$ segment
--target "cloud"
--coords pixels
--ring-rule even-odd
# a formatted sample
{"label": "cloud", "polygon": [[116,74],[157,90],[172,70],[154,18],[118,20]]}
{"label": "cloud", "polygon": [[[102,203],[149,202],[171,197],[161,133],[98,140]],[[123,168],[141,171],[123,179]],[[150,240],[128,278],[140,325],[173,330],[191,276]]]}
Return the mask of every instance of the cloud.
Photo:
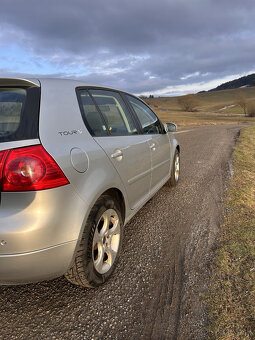
{"label": "cloud", "polygon": [[156,1],[148,0],[133,1],[103,0],[86,1],[82,0],[46,0],[42,2],[37,0],[2,0],[0,15],[0,67],[11,74],[16,72],[27,74],[60,75],[102,83],[136,93],[162,93],[175,86],[180,92],[191,91],[194,78],[202,85],[212,81],[224,79],[229,76],[243,74],[255,69],[255,46],[254,42],[255,28],[253,24],[255,13],[254,0],[223,0],[219,1],[207,0],[160,0]]}
{"label": "cloud", "polygon": [[195,73],[188,74],[184,76],[183,76],[179,79],[183,80],[186,80],[193,77],[198,77],[200,74],[200,72],[193,72]]}

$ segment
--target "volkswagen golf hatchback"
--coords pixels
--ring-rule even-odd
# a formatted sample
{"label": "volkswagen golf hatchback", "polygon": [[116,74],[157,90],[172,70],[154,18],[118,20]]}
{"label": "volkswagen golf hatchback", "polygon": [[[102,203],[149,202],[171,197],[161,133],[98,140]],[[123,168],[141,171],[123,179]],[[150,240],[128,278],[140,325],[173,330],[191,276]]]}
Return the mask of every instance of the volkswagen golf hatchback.
{"label": "volkswagen golf hatchback", "polygon": [[[120,252],[123,235],[123,227],[150,198],[166,183],[173,186],[179,181],[179,157],[180,149],[176,140],[154,113],[142,100],[130,94],[106,87],[90,85],[79,81],[56,79],[13,79],[1,78],[0,83],[0,284],[22,284],[55,278],[64,274],[68,280],[75,284],[90,287],[99,286],[107,280],[115,268]],[[175,130],[174,124],[168,123],[169,130]]]}

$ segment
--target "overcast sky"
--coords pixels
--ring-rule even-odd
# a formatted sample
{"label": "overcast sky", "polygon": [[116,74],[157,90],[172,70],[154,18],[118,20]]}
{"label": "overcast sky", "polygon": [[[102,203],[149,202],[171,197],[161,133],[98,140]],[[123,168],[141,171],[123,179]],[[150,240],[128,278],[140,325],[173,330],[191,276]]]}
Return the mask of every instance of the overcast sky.
{"label": "overcast sky", "polygon": [[0,17],[0,76],[36,76],[40,75],[52,77],[76,78],[95,83],[113,86],[136,94],[177,95],[210,89],[224,82],[255,71],[255,0],[249,0],[89,0],[1,0]]}

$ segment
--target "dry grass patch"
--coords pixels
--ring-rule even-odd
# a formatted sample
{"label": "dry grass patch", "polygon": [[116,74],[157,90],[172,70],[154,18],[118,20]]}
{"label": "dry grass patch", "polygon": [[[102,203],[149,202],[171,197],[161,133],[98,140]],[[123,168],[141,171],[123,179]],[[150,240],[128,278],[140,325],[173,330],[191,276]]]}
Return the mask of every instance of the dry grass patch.
{"label": "dry grass patch", "polygon": [[255,117],[245,117],[242,115],[218,114],[220,113],[202,112],[185,112],[181,111],[177,112],[165,111],[152,107],[162,121],[163,122],[172,122],[176,123],[179,127],[190,126],[212,125],[227,124],[247,124],[255,122]]}
{"label": "dry grass patch", "polygon": [[206,298],[209,311],[210,330],[210,335],[212,339],[232,340],[236,339],[245,340],[250,340],[255,338],[255,127],[251,127],[243,130],[238,140],[234,156],[234,174],[225,204],[225,217],[223,225],[221,227],[221,234],[218,241],[216,252],[215,262],[212,269],[213,276],[211,289],[209,294]]}

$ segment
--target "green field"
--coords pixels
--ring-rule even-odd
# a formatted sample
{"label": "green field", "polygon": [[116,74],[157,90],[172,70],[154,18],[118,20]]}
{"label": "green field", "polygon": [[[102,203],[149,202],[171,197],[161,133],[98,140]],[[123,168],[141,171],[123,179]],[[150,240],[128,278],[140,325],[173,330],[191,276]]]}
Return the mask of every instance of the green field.
{"label": "green field", "polygon": [[198,99],[198,105],[195,112],[184,112],[178,103],[179,97],[170,97],[148,98],[145,100],[158,115],[163,122],[173,122],[180,126],[185,126],[215,124],[236,124],[251,123],[255,122],[255,117],[245,117],[242,108],[236,104],[239,93],[243,93],[248,100],[255,103],[255,87],[249,87],[251,88],[236,89],[213,92],[207,92],[196,95]]}

